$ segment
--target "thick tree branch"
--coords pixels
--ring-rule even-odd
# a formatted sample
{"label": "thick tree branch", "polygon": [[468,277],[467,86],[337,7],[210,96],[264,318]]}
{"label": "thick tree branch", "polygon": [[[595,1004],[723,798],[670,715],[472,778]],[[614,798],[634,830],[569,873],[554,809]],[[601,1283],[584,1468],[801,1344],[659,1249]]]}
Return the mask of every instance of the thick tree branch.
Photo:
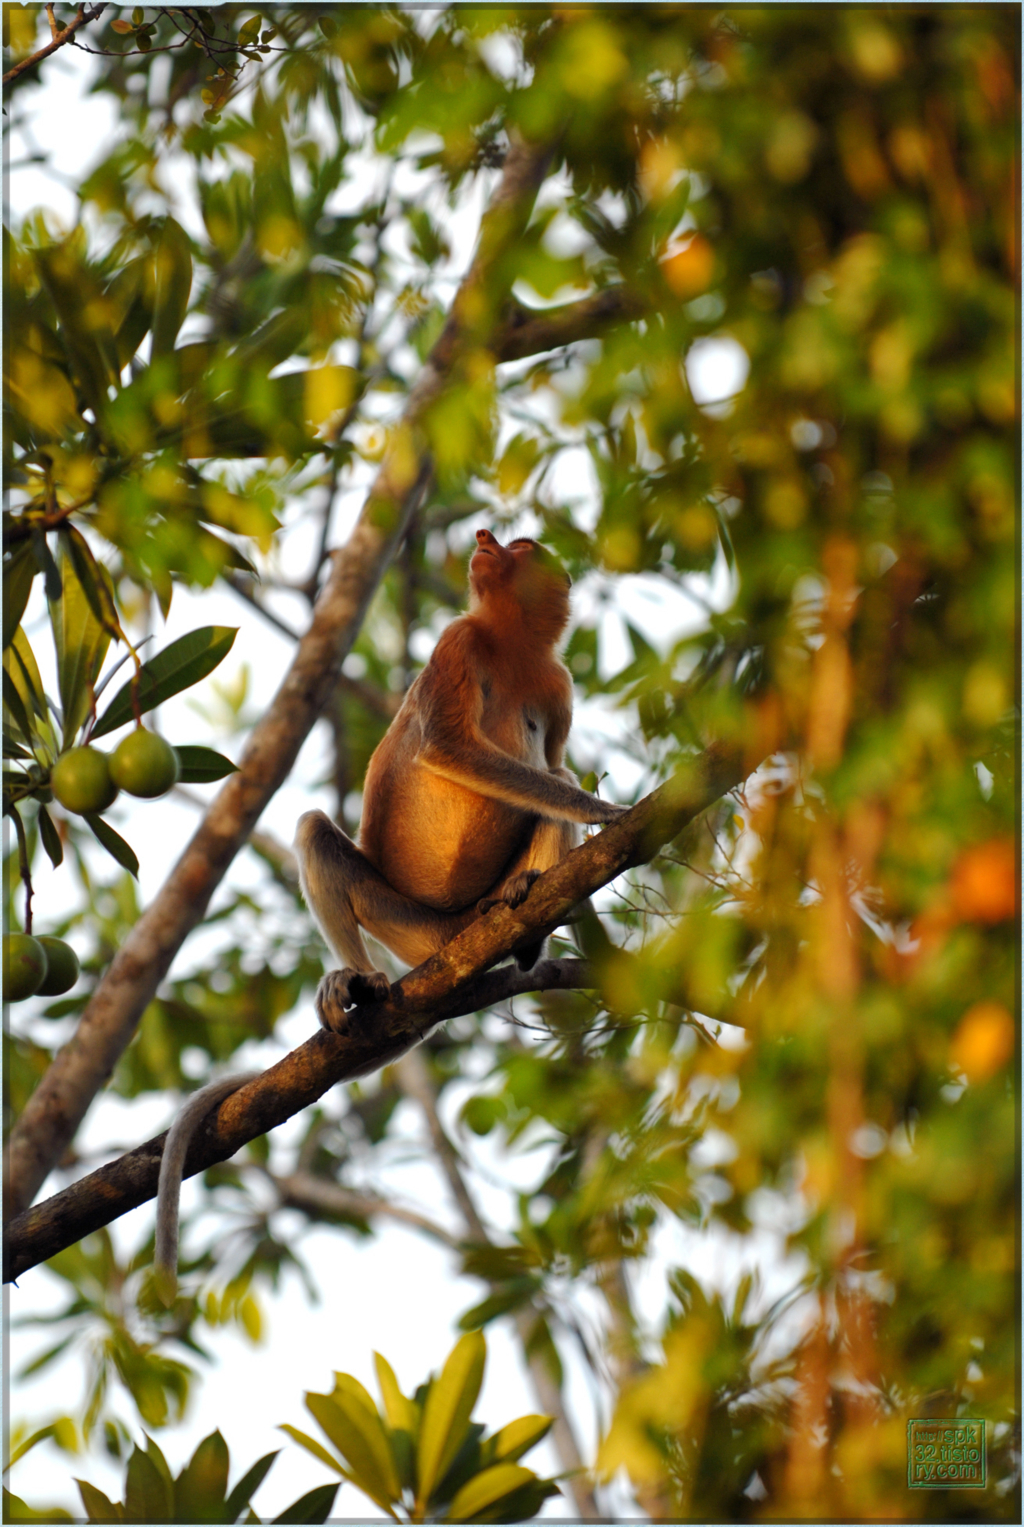
{"label": "thick tree branch", "polygon": [[87,12],[84,6],[79,6],[76,16],[65,28],[53,30],[53,21],[52,10],[48,8],[51,23],[52,41],[36,52],[22,60],[3,75],[3,84],[7,85],[62,46],[69,42],[80,28],[98,18],[106,8],[106,0],[97,5]]}
{"label": "thick tree branch", "polygon": [[[356,1008],[343,1035],[320,1031],[262,1075],[226,1099],[197,1134],[186,1163],[186,1177],[233,1155],[240,1147],[310,1105],[338,1082],[369,1074],[397,1060],[442,1020],[477,1011],[519,991],[594,985],[594,972],[586,962],[544,961],[529,972],[489,968],[520,944],[528,944],[561,924],[574,906],[628,868],[650,860],[660,847],[761,763],[767,747],[745,757],[738,747],[714,745],[632,809],[626,816],[591,838],[539,878],[520,907],[497,906],[395,985],[387,1001]],[[20,1216],[8,1226],[6,1279],[10,1279],[155,1195],[163,1134]]]}
{"label": "thick tree branch", "polygon": [[[247,1086],[227,1101],[246,1096],[255,1108],[251,1130],[241,1113],[223,1134],[219,1128],[220,1110],[198,1131],[183,1174],[188,1177],[234,1154],[240,1147],[312,1103],[338,1082],[371,1072],[403,1055],[437,1023],[531,991],[595,986],[597,974],[588,960],[545,960],[526,973],[511,965],[487,972],[439,1001],[434,1018],[415,1026],[404,1016],[385,1024],[375,1041],[370,1040],[371,1019],[359,1041],[354,1072],[348,1038],[320,1031],[260,1077],[255,1100]],[[8,1281],[155,1195],[165,1131],[12,1220],[5,1230],[5,1277]],[[380,1012],[380,1004],[364,1010],[369,1014]]]}
{"label": "thick tree branch", "polygon": [[25,1209],[69,1144],[93,1097],[109,1076],[187,934],[202,920],[213,892],[275,791],[287,776],[302,745],[337,682],[342,663],[357,636],[371,598],[428,485],[429,461],[419,421],[442,391],[464,346],[481,345],[481,297],[496,262],[525,226],[551,152],[516,138],[510,147],[503,174],[482,221],[477,252],[453,304],[452,312],[408,399],[404,413],[348,543],[333,555],[333,568],[316,603],[311,624],[266,715],[253,730],[237,772],[227,780],[158,895],[132,929],[93,996],[73,1038],[55,1058],[11,1134],[5,1162],[5,1214]]}

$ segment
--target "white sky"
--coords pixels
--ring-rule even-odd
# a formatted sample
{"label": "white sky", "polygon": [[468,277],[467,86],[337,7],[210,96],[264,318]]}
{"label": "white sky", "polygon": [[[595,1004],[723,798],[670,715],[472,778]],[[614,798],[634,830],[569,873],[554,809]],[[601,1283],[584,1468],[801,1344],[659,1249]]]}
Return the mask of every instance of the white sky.
{"label": "white sky", "polygon": [[[453,1343],[458,1315],[484,1295],[479,1281],[455,1277],[451,1254],[404,1229],[385,1225],[368,1244],[326,1228],[305,1236],[301,1246],[324,1298],[311,1308],[297,1278],[287,1276],[279,1298],[265,1299],[266,1333],[256,1349],[232,1332],[198,1332],[218,1361],[201,1367],[185,1425],[159,1431],[157,1441],[177,1471],[202,1436],[219,1426],[232,1452],[232,1483],[260,1454],[280,1446],[282,1454],[255,1498],[256,1511],[266,1520],[330,1475],[274,1427],[284,1421],[315,1432],[302,1404],[303,1390],[330,1388],[330,1369],[352,1372],[375,1393],[371,1353],[380,1349],[410,1390],[440,1364]],[[46,62],[42,85],[31,93],[30,133],[12,133],[7,195],[16,222],[35,206],[47,206],[69,227],[78,209],[69,189],[106,150],[118,126],[112,100],[83,94],[90,61],[66,49]],[[254,674],[257,711],[281,679],[291,655],[289,643],[227,591],[219,588],[197,596],[178,589],[160,646],[200,624],[238,624],[243,630],[216,680],[230,680],[244,659]],[[197,811],[174,796],[154,804],[122,798],[112,814],[116,827],[141,851],[140,898],[148,904],[197,822]],[[653,1321],[664,1306],[664,1267],[684,1263],[709,1283],[731,1287],[740,1274],[736,1247],[724,1233],[706,1237],[674,1224],[661,1233],[659,1251],[637,1283],[639,1307]],[[110,1467],[99,1454],[73,1460],[44,1443],[13,1469],[9,1487],[30,1501],[82,1509],[70,1477],[77,1472],[118,1498],[124,1466]],[[650,576],[615,583],[617,606],[661,651],[699,624],[699,607]],[[166,1126],[174,1105],[169,1097],[126,1101],[107,1095],[93,1108],[79,1136],[83,1151],[126,1148]],[[537,1408],[515,1342],[501,1323],[488,1329],[490,1359],[477,1417],[493,1428]],[[80,1405],[84,1382],[79,1361],[71,1356],[10,1392],[8,1420],[29,1420],[30,1429]],[[313,787],[326,762],[325,738],[318,727],[309,737],[292,776],[267,808],[259,826],[289,843],[298,814],[315,803],[331,809],[329,794]],[[588,752],[610,769],[613,794],[628,795],[638,783],[640,767],[612,749],[623,723],[594,702],[578,708],[576,753],[582,763]],[[744,385],[747,357],[733,341],[701,341],[686,362],[696,399],[714,405]],[[4,1295],[8,1317],[47,1312],[63,1301],[63,1286],[43,1270],[33,1270]],[[40,932],[76,902],[70,868],[52,871],[44,859],[36,873],[36,917]],[[316,1027],[310,1001],[281,1023],[275,1044],[248,1047],[238,1063],[265,1067]],[[451,1222],[446,1190],[423,1165],[388,1173],[412,1202]],[[567,1349],[569,1407],[586,1451],[595,1443],[596,1416],[582,1365]],[[160,721],[171,737],[232,750],[179,698],[164,706]],[[596,484],[583,450],[565,455],[552,486],[568,498],[592,500]],[[602,618],[601,670],[613,673],[629,656],[620,615],[609,609]],[[48,1330],[20,1331],[7,1320],[10,1373],[55,1339]],[[33,1003],[14,1009],[13,1026],[47,1043],[70,1037],[73,1019],[58,1026],[32,1016]],[[289,570],[304,574],[310,561],[313,524],[296,524],[283,542]],[[118,1248],[132,1250],[151,1225],[152,1205],[145,1205],[111,1226]],[[261,879],[262,871],[243,851],[214,902]],[[592,615],[612,584],[595,573],[575,593],[578,614]],[[364,1497],[344,1485],[336,1501],[334,1517],[378,1515]],[[793,1278],[769,1253],[779,1240],[766,1229],[759,1238],[760,1266],[775,1260],[772,1298]],[[187,943],[171,973],[186,971],[218,935],[200,932]],[[547,1443],[524,1460],[538,1470],[557,1473],[557,1461]],[[355,492],[337,512],[335,540],[341,539],[360,502]],[[703,592],[716,604],[728,599],[727,576],[720,568]],[[60,170],[57,177],[19,162],[38,151]],[[303,1121],[297,1118],[275,1133],[278,1141],[298,1137]],[[115,1406],[137,1435],[140,1428],[129,1403],[118,1399]],[[508,1209],[496,1191],[487,1205],[500,1224]],[[546,1506],[544,1516],[571,1515],[568,1501]],[[518,1169],[527,1187],[537,1167],[529,1158]],[[41,631],[44,614],[40,603],[25,624]],[[608,1499],[610,1510],[624,1509],[629,1498],[616,1491]],[[421,1126],[409,1109],[404,1128],[417,1137]],[[106,875],[113,864],[98,852],[96,864]],[[473,1142],[474,1152],[485,1159],[489,1142]],[[217,787],[191,787],[209,797]],[[185,1185],[184,1210],[195,1186]]]}

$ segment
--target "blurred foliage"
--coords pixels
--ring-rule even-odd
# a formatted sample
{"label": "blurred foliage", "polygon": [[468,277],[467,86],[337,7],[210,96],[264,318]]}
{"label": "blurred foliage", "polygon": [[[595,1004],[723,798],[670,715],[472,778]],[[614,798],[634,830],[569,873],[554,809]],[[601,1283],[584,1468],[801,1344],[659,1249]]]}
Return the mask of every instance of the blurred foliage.
{"label": "blurred foliage", "polygon": [[[467,253],[454,216],[493,183],[513,129],[555,145],[535,217],[483,296],[494,315],[621,288],[643,316],[505,367],[477,351],[450,378],[424,424],[436,471],[429,497],[375,600],[329,712],[338,815],[355,827],[361,774],[402,693],[462,593],[473,528],[543,534],[588,593],[565,653],[582,697],[620,713],[614,744],[578,728],[572,747],[581,775],[624,759],[642,794],[714,738],[740,739],[752,760],[748,782],[619,887],[600,993],[551,993],[515,1008],[518,1025],[461,1019],[421,1052],[472,1175],[474,1142],[486,1138],[488,1171],[509,1160],[509,1217],[486,1246],[468,1225],[462,1266],[483,1285],[466,1330],[512,1314],[529,1356],[557,1380],[574,1345],[610,1418],[597,1460],[600,1479],[621,1470],[649,1514],[679,1519],[1019,1520],[1016,768],[1019,11],[985,3],[964,7],[291,7],[107,14],[81,34],[124,127],[79,188],[81,220],[69,231],[43,212],[6,231],[5,588],[21,616],[35,578],[54,580],[63,537],[79,535],[124,627],[140,632],[180,585],[229,584],[260,609],[275,589],[311,602],[322,576],[339,488],[364,486],[445,316]],[[55,1268],[84,1302],[65,1311],[69,1331],[107,1321],[107,1283],[141,1302],[126,1321],[149,1367],[145,1395],[111,1334],[108,1365],[153,1419],[179,1395],[160,1349],[221,1318],[221,1289],[275,1279],[299,1254],[276,1238],[264,1195],[271,1168],[302,1171],[322,1189],[354,1189],[405,1149],[399,1073],[387,1072],[314,1111],[288,1168],[275,1145],[204,1179],[240,1227],[194,1262],[168,1321],[146,1303],[143,1248],[128,1279],[74,1249]],[[222,953],[154,1001],[116,1079],[127,1094],[199,1082],[249,1036],[265,1037],[318,977],[321,957],[281,854],[262,844],[266,880],[221,914]],[[991,1437],[986,1490],[906,1490],[905,1420],[913,1417],[983,1417]],[[83,887],[74,930],[93,984],[135,915],[130,882],[100,885],[75,820],[60,821]],[[692,604],[691,634],[653,646],[628,614],[636,574]],[[736,1273],[723,1293],[670,1266],[678,1224],[726,1243]],[[8,1104],[17,1112],[47,1063],[46,1030],[27,1022],[13,1040]],[[708,402],[700,390],[701,347],[717,340],[748,368],[734,398]],[[308,576],[284,575],[287,507],[301,501],[321,547]],[[372,1203],[290,1195],[290,1208],[365,1233],[377,1222]],[[46,39],[42,7],[6,7],[12,61]],[[653,1263],[667,1270],[663,1319],[640,1319],[630,1280]],[[630,656],[611,672],[603,619],[619,610]],[[32,115],[32,69],[8,91],[12,126]],[[30,666],[16,620],[6,636],[16,688]],[[79,991],[46,1009],[62,1038],[82,1004]],[[20,704],[52,732],[54,708],[19,687]],[[40,775],[25,821],[27,855],[37,852]],[[761,1258],[763,1278],[739,1286],[739,1268]]]}
{"label": "blurred foliage", "polygon": [[552,1418],[536,1415],[519,1417],[488,1437],[484,1426],[470,1419],[481,1387],[486,1359],[486,1341],[478,1332],[461,1337],[438,1374],[419,1386],[411,1399],[402,1393],[389,1363],[377,1352],[374,1361],[385,1410],[379,1412],[369,1392],[351,1375],[337,1373],[331,1394],[306,1394],[306,1405],[344,1464],[313,1438],[289,1424],[281,1428],[311,1454],[353,1484],[394,1519],[413,1522],[434,1521],[513,1522],[532,1518],[549,1496],[560,1494],[554,1481],[542,1479],[517,1461],[549,1432]]}
{"label": "blurred foliage", "polygon": [[[384,1405],[382,1416],[367,1390],[353,1376],[337,1372],[331,1394],[306,1394],[306,1405],[344,1464],[313,1438],[289,1424],[280,1428],[322,1463],[365,1494],[394,1520],[431,1521],[515,1522],[533,1518],[546,1498],[560,1493],[554,1481],[542,1479],[518,1461],[550,1430],[551,1418],[532,1414],[518,1418],[491,1435],[472,1419],[487,1359],[485,1338],[476,1333],[460,1338],[439,1375],[431,1375],[410,1398],[401,1393],[390,1365],[378,1354],[373,1354]],[[246,1512],[245,1522],[259,1522],[249,1502],[275,1461],[277,1452],[266,1454],[228,1492],[229,1451],[219,1430],[204,1438],[181,1474],[172,1476],[161,1449],[147,1435],[145,1449],[135,1443],[126,1467],[124,1502],[113,1502],[90,1482],[75,1480],[90,1523],[234,1523]],[[274,1522],[315,1523],[329,1519],[338,1484],[316,1486],[274,1518]],[[5,1492],[5,1521],[73,1520],[66,1511],[41,1512]],[[46,1437],[43,1430],[21,1441],[12,1457],[22,1456]]]}
{"label": "blurred foliage", "polygon": [[[114,1501],[85,1479],[75,1480],[89,1523],[235,1523],[245,1514],[245,1522],[259,1522],[249,1502],[274,1463],[277,1452],[265,1455],[228,1491],[230,1452],[219,1430],[202,1439],[185,1468],[174,1477],[161,1450],[153,1439],[147,1436],[144,1448],[135,1443],[125,1470],[125,1500]],[[325,1522],[331,1509],[338,1486],[325,1486],[307,1493],[274,1520],[296,1522]],[[5,1491],[5,1520],[15,1522],[76,1520],[63,1510],[39,1511]]]}

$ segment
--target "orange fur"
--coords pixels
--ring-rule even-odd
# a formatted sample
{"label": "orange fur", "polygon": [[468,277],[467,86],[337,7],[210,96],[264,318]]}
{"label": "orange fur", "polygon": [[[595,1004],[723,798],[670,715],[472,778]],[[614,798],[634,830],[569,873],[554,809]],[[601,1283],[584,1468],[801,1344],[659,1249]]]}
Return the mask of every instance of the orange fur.
{"label": "orange fur", "polygon": [[[568,579],[543,549],[527,539],[503,547],[483,529],[470,568],[471,611],[447,628],[369,763],[359,848],[321,812],[307,812],[299,822],[296,844],[305,899],[345,968],[326,977],[316,1000],[322,1024],[340,1027],[346,1003],[387,993],[387,978],[372,969],[359,929],[364,928],[407,962],[417,964],[478,916],[478,904],[522,900],[536,874],[556,863],[579,839],[579,823],[611,821],[622,809],[585,793],[562,763],[573,710],[571,678],[555,649],[568,618]],[[539,945],[516,956],[528,967],[541,951]]]}

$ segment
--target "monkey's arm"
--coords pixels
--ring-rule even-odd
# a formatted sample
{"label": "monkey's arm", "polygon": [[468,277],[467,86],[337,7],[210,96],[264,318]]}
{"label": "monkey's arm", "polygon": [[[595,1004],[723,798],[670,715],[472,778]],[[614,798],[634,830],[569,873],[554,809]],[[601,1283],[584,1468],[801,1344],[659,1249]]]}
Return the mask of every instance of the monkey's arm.
{"label": "monkey's arm", "polygon": [[418,762],[432,773],[486,796],[549,818],[584,823],[603,823],[615,820],[629,809],[600,799],[572,784],[562,774],[534,768],[506,754],[477,731],[461,738],[447,737],[442,745],[426,736],[418,755]]}
{"label": "monkey's arm", "polygon": [[[480,729],[483,707],[483,685],[472,652],[472,631],[457,624],[444,633],[427,668],[419,678],[418,712],[420,732],[416,760],[430,772],[490,798],[552,819],[585,823],[613,822],[628,809],[602,800],[582,790],[561,771],[539,769],[520,761],[494,744]],[[552,756],[560,756],[572,710],[566,704],[564,718],[555,721]]]}

